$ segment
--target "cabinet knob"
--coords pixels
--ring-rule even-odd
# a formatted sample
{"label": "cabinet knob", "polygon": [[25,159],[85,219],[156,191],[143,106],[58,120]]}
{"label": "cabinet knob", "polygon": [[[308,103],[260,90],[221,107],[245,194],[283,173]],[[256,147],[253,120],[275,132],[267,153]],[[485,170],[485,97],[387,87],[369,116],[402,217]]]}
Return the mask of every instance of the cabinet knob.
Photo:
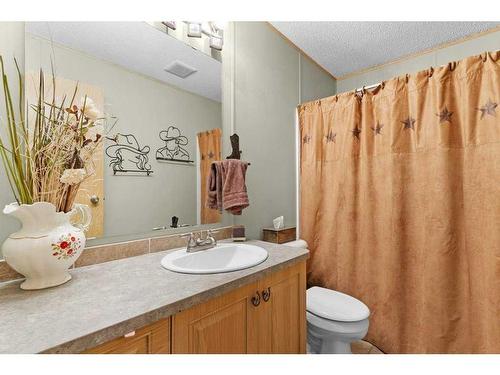
{"label": "cabinet knob", "polygon": [[259,306],[260,304],[260,294],[257,290],[255,297],[254,295],[251,299],[252,304],[255,306]]}
{"label": "cabinet knob", "polygon": [[265,302],[269,301],[269,300],[271,296],[271,289],[269,286],[266,290],[262,291],[262,297]]}
{"label": "cabinet knob", "polygon": [[97,195],[93,195],[90,197],[90,201],[93,205],[97,205],[99,203],[100,199]]}

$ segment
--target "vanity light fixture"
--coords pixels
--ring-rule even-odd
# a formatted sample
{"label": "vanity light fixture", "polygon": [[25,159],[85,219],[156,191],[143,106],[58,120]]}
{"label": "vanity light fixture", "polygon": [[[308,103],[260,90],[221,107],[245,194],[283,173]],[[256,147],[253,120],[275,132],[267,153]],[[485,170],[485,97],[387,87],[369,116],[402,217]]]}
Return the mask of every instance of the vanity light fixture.
{"label": "vanity light fixture", "polygon": [[174,30],[176,30],[176,21],[162,21],[163,24],[168,28]]}
{"label": "vanity light fixture", "polygon": [[223,46],[223,29],[216,26],[215,22],[210,22],[209,25],[210,23],[211,32],[209,38],[209,44],[210,48],[215,49],[221,51]]}
{"label": "vanity light fixture", "polygon": [[[187,25],[187,37],[203,38],[203,34],[209,36],[209,44],[210,48],[221,51],[223,46],[223,31],[225,24],[224,22],[218,22],[214,21],[204,22],[184,21]],[[165,24],[167,23],[163,22]]]}
{"label": "vanity light fixture", "polygon": [[187,21],[188,29],[187,33],[188,37],[192,37],[201,38],[202,36],[202,26],[201,22],[197,22]]}

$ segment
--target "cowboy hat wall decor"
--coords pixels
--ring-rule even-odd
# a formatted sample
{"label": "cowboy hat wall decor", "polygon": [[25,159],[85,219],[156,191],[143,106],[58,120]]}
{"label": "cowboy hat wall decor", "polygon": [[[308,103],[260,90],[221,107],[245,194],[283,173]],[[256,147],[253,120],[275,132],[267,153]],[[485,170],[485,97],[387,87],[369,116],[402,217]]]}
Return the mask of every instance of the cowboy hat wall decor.
{"label": "cowboy hat wall decor", "polygon": [[187,137],[183,136],[178,128],[173,126],[169,126],[167,130],[162,130],[159,134],[159,138],[164,142],[164,146],[160,148],[156,151],[156,159],[160,161],[170,161],[188,163],[193,163],[194,161],[190,159],[190,153],[182,146],[187,146],[189,142]]}
{"label": "cowboy hat wall decor", "polygon": [[148,176],[153,173],[148,156],[151,147],[147,146],[141,147],[138,142],[135,136],[131,134],[124,134],[118,133],[113,137],[105,137],[114,143],[106,148],[105,153],[110,159],[109,167],[112,167],[113,175],[120,173],[127,173],[131,172],[140,173],[144,173]]}

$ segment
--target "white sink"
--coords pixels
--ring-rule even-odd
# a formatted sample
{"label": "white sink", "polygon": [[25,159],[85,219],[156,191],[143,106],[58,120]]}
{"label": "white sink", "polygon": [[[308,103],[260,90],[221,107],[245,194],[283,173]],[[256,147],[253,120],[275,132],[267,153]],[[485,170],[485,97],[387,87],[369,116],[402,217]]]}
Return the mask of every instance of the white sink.
{"label": "white sink", "polygon": [[162,259],[161,263],[163,267],[174,272],[194,274],[208,274],[229,272],[243,269],[255,266],[265,261],[268,256],[268,252],[264,249],[258,246],[247,244],[219,244],[211,249],[188,253],[185,248],[168,254]]}

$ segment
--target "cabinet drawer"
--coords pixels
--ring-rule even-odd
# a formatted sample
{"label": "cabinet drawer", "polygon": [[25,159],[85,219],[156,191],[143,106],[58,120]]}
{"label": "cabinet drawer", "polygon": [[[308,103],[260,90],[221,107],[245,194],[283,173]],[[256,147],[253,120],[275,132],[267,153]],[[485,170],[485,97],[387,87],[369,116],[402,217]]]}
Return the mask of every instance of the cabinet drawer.
{"label": "cabinet drawer", "polygon": [[168,318],[144,327],[134,332],[100,345],[85,352],[87,354],[168,354],[171,352],[170,347],[170,318]]}

